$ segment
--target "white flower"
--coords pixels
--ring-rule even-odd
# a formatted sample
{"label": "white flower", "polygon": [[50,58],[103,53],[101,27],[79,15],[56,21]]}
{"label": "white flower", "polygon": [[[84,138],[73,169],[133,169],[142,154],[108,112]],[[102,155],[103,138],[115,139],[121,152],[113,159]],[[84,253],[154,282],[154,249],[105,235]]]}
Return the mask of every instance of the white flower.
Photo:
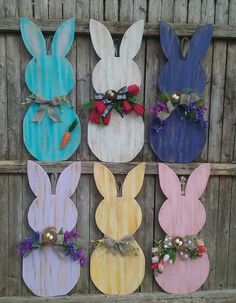
{"label": "white flower", "polygon": [[163,258],[163,261],[166,262],[169,260],[170,256],[167,254],[165,254]]}
{"label": "white flower", "polygon": [[154,256],[153,258],[152,256],[152,263],[157,263],[159,261],[159,257],[158,256]]}

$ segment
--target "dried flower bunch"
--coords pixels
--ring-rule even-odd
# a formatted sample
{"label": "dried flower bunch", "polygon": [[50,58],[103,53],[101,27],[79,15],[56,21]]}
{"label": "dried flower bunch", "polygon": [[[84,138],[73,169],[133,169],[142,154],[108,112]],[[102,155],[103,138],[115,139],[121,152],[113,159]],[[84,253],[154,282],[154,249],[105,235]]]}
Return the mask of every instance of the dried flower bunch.
{"label": "dried flower bunch", "polygon": [[154,118],[158,118],[161,126],[156,126],[155,129],[158,133],[164,126],[166,121],[170,116],[175,109],[176,111],[180,107],[184,109],[184,118],[188,119],[192,121],[200,123],[201,126],[207,128],[208,124],[207,120],[205,120],[204,115],[207,109],[204,105],[204,98],[203,94],[199,94],[195,93],[190,90],[184,90],[181,92],[176,92],[169,94],[165,91],[160,94],[156,103],[151,109],[151,113]]}
{"label": "dried flower bunch", "polygon": [[152,255],[153,253],[152,262],[152,269],[157,271],[160,275],[164,270],[164,265],[168,262],[172,264],[175,262],[177,253],[178,253],[182,260],[186,260],[189,258],[195,260],[200,257],[202,257],[203,253],[207,253],[207,249],[204,245],[203,240],[199,240],[196,236],[192,236],[180,237],[179,236],[173,237],[166,235],[164,240],[154,241],[155,246],[152,249]]}
{"label": "dried flower bunch", "polygon": [[88,261],[84,254],[81,246],[78,240],[79,235],[77,231],[67,231],[63,232],[63,228],[56,234],[56,229],[52,227],[48,227],[42,233],[36,232],[33,237],[29,237],[24,239],[24,240],[19,242],[18,247],[18,252],[25,257],[29,254],[35,249],[42,249],[48,245],[52,245],[61,252],[67,256],[71,256],[74,261],[78,261],[81,265],[86,264]]}

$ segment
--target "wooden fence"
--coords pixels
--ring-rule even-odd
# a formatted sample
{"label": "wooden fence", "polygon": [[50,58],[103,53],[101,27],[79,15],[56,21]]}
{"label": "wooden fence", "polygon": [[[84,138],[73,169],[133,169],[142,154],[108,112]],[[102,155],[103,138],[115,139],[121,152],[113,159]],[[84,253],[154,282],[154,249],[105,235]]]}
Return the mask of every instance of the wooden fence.
{"label": "wooden fence", "polygon": [[[157,95],[156,86],[159,67],[164,65],[165,59],[160,48],[158,23],[161,19],[174,24],[181,34],[190,35],[200,24],[211,23],[215,24],[213,41],[202,63],[207,79],[205,94],[209,118],[207,142],[202,153],[196,162],[210,162],[212,169],[207,189],[202,199],[207,213],[207,222],[201,233],[208,249],[211,266],[209,278],[203,286],[203,290],[218,290],[236,287],[236,163],[236,148],[235,131],[236,109],[236,0],[52,0],[0,0],[0,161],[0,296],[27,296],[32,295],[24,284],[21,275],[21,257],[17,255],[16,246],[18,241],[30,232],[26,219],[28,208],[35,197],[29,188],[26,174],[26,160],[32,158],[25,149],[22,138],[22,121],[25,109],[20,104],[29,93],[24,80],[25,68],[31,57],[23,44],[19,31],[19,17],[27,17],[33,19],[45,32],[47,39],[64,18],[76,17],[76,38],[67,59],[72,63],[76,76],[76,84],[69,98],[80,116],[82,127],[82,141],[77,153],[69,160],[73,161],[77,159],[82,161],[83,172],[76,195],[72,198],[78,209],[78,227],[88,257],[93,249],[89,245],[90,240],[101,238],[101,234],[96,226],[94,218],[95,211],[101,199],[95,185],[92,174],[92,165],[95,158],[88,148],[86,135],[87,131],[87,112],[80,106],[94,94],[91,84],[91,73],[98,59],[93,49],[88,32],[88,23],[90,18],[105,21],[113,34],[118,37],[135,20],[146,19],[145,33],[140,51],[135,59],[142,73],[142,89],[140,99],[147,109],[145,116],[145,146],[134,162],[147,162],[147,167],[144,185],[137,199],[142,209],[143,215],[142,224],[135,237],[146,255],[146,274],[139,291],[145,293],[162,292],[154,281],[150,265],[150,252],[153,240],[164,236],[157,219],[159,210],[165,198],[159,187],[156,159],[149,146],[147,135],[151,117],[149,110]],[[92,283],[89,274],[89,266],[83,266],[81,273],[81,277],[72,294],[97,294],[98,292]],[[108,165],[116,175],[118,181],[122,182],[124,176],[134,164],[114,164]],[[45,163],[44,167],[53,181],[64,166],[69,163],[65,162],[51,165]],[[190,174],[195,164],[188,165],[171,165],[179,175]],[[140,302],[134,294],[134,302]],[[87,302],[100,302],[95,299]],[[148,298],[143,296],[143,303]],[[202,297],[197,294],[196,298]]]}

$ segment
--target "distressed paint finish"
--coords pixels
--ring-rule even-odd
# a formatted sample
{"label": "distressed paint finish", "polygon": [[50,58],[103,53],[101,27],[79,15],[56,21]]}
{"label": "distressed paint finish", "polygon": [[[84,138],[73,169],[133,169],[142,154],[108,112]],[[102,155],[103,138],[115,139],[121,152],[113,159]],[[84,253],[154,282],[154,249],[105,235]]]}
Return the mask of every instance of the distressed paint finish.
{"label": "distressed paint finish", "polygon": [[[141,224],[142,218],[142,214],[141,209],[135,198],[142,186],[144,176],[145,164],[140,164],[130,171],[125,180],[122,187],[122,196],[118,198],[115,179],[111,172],[104,165],[96,163],[94,166],[94,174],[96,185],[99,191],[104,198],[97,208],[95,218],[98,228],[106,235],[116,240],[128,235],[133,235],[137,230]],[[113,255],[104,247],[99,247],[94,250],[91,257],[90,270],[91,278],[96,287],[105,294],[116,295],[129,294],[136,290],[140,285],[144,277],[145,267],[145,259],[142,250],[135,240],[133,244],[138,248],[137,255],[122,256],[119,254]]]}
{"label": "distressed paint finish", "polygon": [[[206,213],[204,207],[199,199],[203,193],[207,184],[210,172],[210,164],[203,164],[196,168],[189,177],[185,189],[185,195],[181,195],[181,184],[176,174],[166,165],[159,163],[160,186],[167,199],[161,207],[158,218],[160,225],[167,235],[184,237],[190,235],[196,235],[200,232],[204,225],[206,220]],[[173,293],[190,293],[196,291],[206,281],[209,271],[209,262],[208,255],[205,253],[202,257],[195,260],[190,260],[184,261],[178,256],[174,264],[166,264],[163,274],[156,275],[155,278],[157,282],[166,292]]]}
{"label": "distressed paint finish", "polygon": [[[213,30],[212,25],[206,25],[201,28],[192,36],[188,50],[186,60],[182,57],[180,40],[174,29],[164,22],[160,22],[160,38],[162,49],[168,61],[164,67],[160,70],[160,74],[158,80],[158,87],[160,91],[166,91],[170,94],[176,92],[180,92],[187,88],[197,93],[203,93],[206,80],[205,74],[200,64],[200,61],[206,52],[210,44]],[[161,161],[166,162],[173,162],[186,163],[191,162],[196,158],[203,148],[206,140],[205,129],[198,123],[194,123],[180,117],[184,115],[183,110],[180,109],[178,114],[177,109],[167,120],[163,129],[157,133],[152,129],[156,122],[155,118],[151,125],[149,136],[151,146],[154,152]]]}
{"label": "distressed paint finish", "polygon": [[149,138],[151,147],[155,152],[160,160],[164,162],[177,163],[189,163],[193,161],[199,154],[203,148],[205,144],[206,137],[206,133],[205,128],[201,127],[198,122],[191,121],[187,120],[184,116],[184,109],[178,107],[178,110],[175,110],[169,118],[167,123],[158,134],[153,127],[157,126],[161,126],[158,119],[153,119],[151,125],[149,133]]}
{"label": "distressed paint finish", "polygon": [[[74,19],[70,19],[61,24],[54,35],[51,45],[50,50],[48,50],[42,33],[38,27],[32,22],[23,17],[20,22],[21,34],[26,47],[33,57],[26,67],[25,76],[26,83],[29,89],[33,94],[42,96],[45,100],[50,100],[54,97],[63,96],[67,96],[74,86],[75,80],[74,72],[70,63],[65,57],[70,49],[74,39],[74,32],[75,28]],[[60,148],[61,141],[65,132],[74,119],[80,120],[72,107],[68,104],[61,108],[55,107],[61,122],[54,122],[46,115],[40,123],[36,122],[32,122],[32,118],[40,107],[38,104],[32,104],[26,112],[23,123],[23,130],[24,142],[28,151],[38,160],[55,161],[67,160],[73,154],[80,144],[80,137],[81,131],[79,122],[76,128],[72,133],[72,137],[68,145],[62,151]]]}
{"label": "distressed paint finish", "polygon": [[[65,231],[70,231],[75,227],[77,220],[77,210],[73,202],[70,198],[76,189],[80,178],[81,170],[81,162],[75,162],[64,169],[59,178],[56,187],[55,194],[52,194],[51,184],[45,171],[37,164],[28,160],[28,174],[29,184],[36,197],[29,209],[28,214],[28,221],[31,228],[36,232],[43,232],[46,227],[55,227],[58,233],[61,228]],[[39,296],[50,296],[65,295],[75,286],[79,279],[80,275],[80,263],[73,261],[69,256],[60,256],[53,247],[47,246],[41,250],[35,250],[29,255],[23,258],[23,279],[30,290],[35,294]]]}
{"label": "distressed paint finish", "polygon": [[[108,30],[100,22],[90,19],[90,32],[93,45],[96,52],[101,59],[97,64],[94,69],[92,77],[93,86],[96,92],[103,93],[110,89],[118,90],[124,86],[134,84],[141,85],[141,76],[140,71],[136,63],[132,60],[138,52],[141,45],[144,23],[143,19],[132,25],[125,33],[122,40],[119,51],[119,57],[115,57],[115,50],[112,38]],[[140,151],[144,143],[144,124],[142,118],[133,113],[128,114],[123,118],[113,110],[110,123],[107,127],[102,127],[91,122],[88,125],[88,144],[94,155],[102,161],[111,162],[127,162],[132,160]]]}

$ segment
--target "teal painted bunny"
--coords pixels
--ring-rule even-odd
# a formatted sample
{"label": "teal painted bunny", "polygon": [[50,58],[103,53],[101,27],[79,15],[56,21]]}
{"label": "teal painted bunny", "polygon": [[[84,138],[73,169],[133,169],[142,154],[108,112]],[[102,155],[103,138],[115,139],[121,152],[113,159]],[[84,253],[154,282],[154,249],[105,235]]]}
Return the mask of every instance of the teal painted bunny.
{"label": "teal painted bunny", "polygon": [[[48,52],[43,34],[35,24],[26,18],[21,18],[20,23],[21,34],[25,45],[30,53],[33,57],[26,67],[25,76],[25,80],[28,87],[32,94],[32,103],[29,107],[25,115],[23,123],[23,132],[24,142],[27,149],[36,159],[47,161],[56,161],[67,160],[75,151],[80,143],[81,131],[78,117],[71,105],[67,100],[67,96],[74,86],[75,78],[73,69],[69,61],[65,58],[71,47],[74,39],[75,23],[74,19],[70,19],[62,23],[58,28],[53,38],[50,51]],[[70,139],[64,148],[61,148],[61,144],[64,134],[70,131]],[[78,121],[73,130],[69,129],[73,121]]]}

